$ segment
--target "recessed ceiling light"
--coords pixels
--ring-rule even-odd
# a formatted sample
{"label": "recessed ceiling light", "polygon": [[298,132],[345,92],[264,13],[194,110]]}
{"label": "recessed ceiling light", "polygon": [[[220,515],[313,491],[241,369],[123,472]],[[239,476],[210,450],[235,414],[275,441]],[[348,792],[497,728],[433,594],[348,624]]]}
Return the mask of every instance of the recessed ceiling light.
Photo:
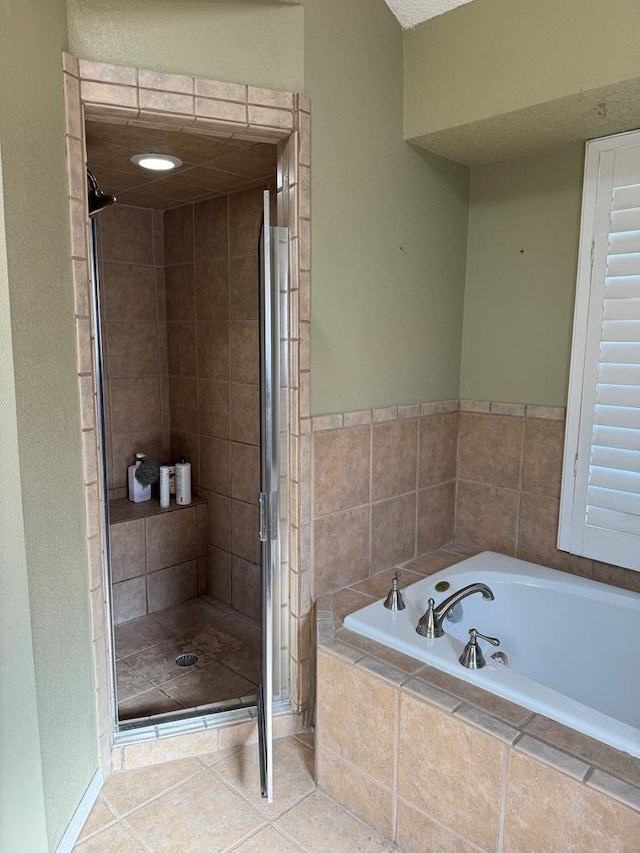
{"label": "recessed ceiling light", "polygon": [[148,153],[144,154],[137,154],[131,157],[131,162],[145,169],[155,171],[167,171],[172,170],[182,165],[182,160],[176,157],[162,154]]}

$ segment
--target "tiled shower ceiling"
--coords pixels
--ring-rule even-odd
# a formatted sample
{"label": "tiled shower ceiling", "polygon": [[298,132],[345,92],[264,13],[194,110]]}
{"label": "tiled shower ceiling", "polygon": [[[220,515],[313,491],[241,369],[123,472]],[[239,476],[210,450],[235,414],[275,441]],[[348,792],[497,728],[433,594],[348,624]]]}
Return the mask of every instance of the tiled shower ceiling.
{"label": "tiled shower ceiling", "polygon": [[[119,203],[149,208],[163,209],[201,200],[247,187],[264,184],[266,179],[274,179],[276,171],[277,146],[269,143],[254,143],[247,141],[88,120],[86,124],[87,163],[103,191],[116,195]],[[184,164],[172,172],[149,172],[132,163],[130,159],[134,154],[151,152],[173,155],[181,159]]]}

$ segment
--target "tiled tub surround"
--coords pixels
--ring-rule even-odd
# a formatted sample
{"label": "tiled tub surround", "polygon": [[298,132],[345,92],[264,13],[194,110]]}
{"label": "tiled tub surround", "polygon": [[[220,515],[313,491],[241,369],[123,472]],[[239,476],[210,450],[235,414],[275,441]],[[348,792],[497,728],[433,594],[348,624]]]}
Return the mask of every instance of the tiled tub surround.
{"label": "tiled tub surround", "polygon": [[315,597],[357,581],[388,567],[445,544],[453,538],[454,520],[458,401],[348,413],[313,419],[313,441],[314,593]]}
{"label": "tiled tub surround", "polygon": [[558,551],[556,547],[563,448],[565,410],[561,408],[464,400],[438,402],[324,416],[313,418],[313,544],[315,597],[353,583],[387,567],[455,540],[640,592],[640,573]]}
{"label": "tiled tub surround", "polygon": [[195,497],[190,506],[178,506],[172,503],[168,509],[162,509],[156,499],[136,504],[124,499],[110,502],[110,553],[114,623],[118,624],[196,597],[206,591],[206,548],[207,504],[202,498]]}
{"label": "tiled tub surround", "polygon": [[[106,776],[125,759],[113,748],[112,722],[114,715],[109,688],[109,661],[103,564],[103,533],[100,522],[102,498],[98,481],[99,439],[96,426],[96,382],[93,358],[88,257],[84,118],[117,123],[161,124],[186,133],[211,134],[277,143],[279,162],[277,181],[278,223],[290,227],[290,421],[290,532],[288,601],[283,605],[284,625],[291,632],[289,692],[294,710],[308,709],[311,695],[311,611],[309,546],[310,538],[310,450],[307,445],[310,431],[309,384],[310,258],[310,100],[303,95],[87,61],[62,53],[66,122],[67,166],[78,380],[81,411],[88,562],[101,767]],[[141,761],[169,760],[174,749],[207,749],[200,742],[217,743],[224,735],[204,725],[202,732],[165,739],[154,737],[150,743],[117,747],[121,751],[135,751]],[[248,723],[252,733],[256,724]]]}
{"label": "tiled tub surround", "polygon": [[[463,851],[568,851],[637,851],[640,838],[640,761],[563,726],[340,627],[344,616],[381,596],[389,589],[391,570],[316,601],[318,647],[316,744],[318,786],[409,853],[435,849]],[[446,550],[425,555],[404,565],[404,584],[466,557]]]}

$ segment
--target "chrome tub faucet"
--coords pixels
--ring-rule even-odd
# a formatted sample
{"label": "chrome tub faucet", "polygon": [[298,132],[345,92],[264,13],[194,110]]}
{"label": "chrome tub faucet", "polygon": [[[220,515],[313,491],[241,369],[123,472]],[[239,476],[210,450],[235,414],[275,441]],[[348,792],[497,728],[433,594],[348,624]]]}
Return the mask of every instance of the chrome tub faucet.
{"label": "chrome tub faucet", "polygon": [[487,600],[493,600],[495,597],[491,589],[483,583],[473,583],[453,593],[436,607],[434,599],[429,597],[427,610],[420,619],[416,629],[417,633],[427,638],[437,638],[444,636],[443,622],[450,611],[461,601],[468,596],[478,592]]}

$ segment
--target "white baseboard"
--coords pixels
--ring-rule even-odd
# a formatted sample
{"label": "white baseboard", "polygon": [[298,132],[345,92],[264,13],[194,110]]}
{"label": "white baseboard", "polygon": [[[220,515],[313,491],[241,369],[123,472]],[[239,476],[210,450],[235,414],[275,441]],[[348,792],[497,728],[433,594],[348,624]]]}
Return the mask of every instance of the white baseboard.
{"label": "white baseboard", "polygon": [[104,781],[102,771],[98,768],[95,773],[76,809],[61,839],[56,848],[55,853],[71,853],[76,843],[82,829],[98,797]]}

